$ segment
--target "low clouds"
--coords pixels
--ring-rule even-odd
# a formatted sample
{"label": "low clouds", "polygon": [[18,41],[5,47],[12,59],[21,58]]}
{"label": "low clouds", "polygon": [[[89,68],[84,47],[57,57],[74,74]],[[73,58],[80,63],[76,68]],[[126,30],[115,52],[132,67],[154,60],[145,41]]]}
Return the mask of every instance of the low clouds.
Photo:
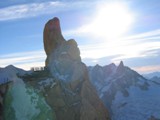
{"label": "low clouds", "polygon": [[[113,41],[109,41],[101,40],[101,41],[102,42],[97,44],[97,43],[91,45],[80,46],[81,51],[81,55],[84,61],[85,62],[92,65],[97,63],[103,65],[109,63],[108,61],[116,63],[118,63],[122,60],[123,60],[125,65],[130,67],[136,70],[141,73],[146,73],[150,72],[159,71],[160,69],[160,40],[159,42],[160,36],[160,30],[158,29],[159,30],[155,30],[138,34],[126,37],[127,38],[122,38],[118,40]],[[99,42],[100,42],[100,40],[98,38]],[[106,58],[106,59],[103,58],[107,57]]]}
{"label": "low clouds", "polygon": [[11,64],[24,69],[28,70],[32,67],[35,67],[44,66],[45,56],[45,55],[44,51],[43,51],[39,50],[41,51],[37,51],[27,52],[17,53],[5,55],[1,55],[0,60],[0,66],[3,67],[4,67]]}
{"label": "low clouds", "polygon": [[[97,43],[83,46],[80,46],[81,50],[82,50],[82,58],[87,58],[85,57],[94,58],[98,58],[108,56],[116,55],[120,55],[121,56],[117,57],[113,59],[116,60],[140,57],[150,57],[158,55],[158,50],[160,50],[160,40],[159,42],[160,34],[160,30],[156,30],[152,31],[136,35],[124,38],[121,38],[117,40],[100,40],[98,39]],[[83,51],[87,51],[88,52],[84,52],[83,54]],[[81,35],[83,35],[82,32]],[[95,54],[90,54],[93,53]],[[99,40],[99,44],[98,42]]]}
{"label": "low clouds", "polygon": [[144,73],[142,74],[146,73],[144,74],[153,72],[157,71],[160,71],[160,65],[152,65],[150,66],[145,66],[132,68],[135,70],[139,72],[140,73]]}

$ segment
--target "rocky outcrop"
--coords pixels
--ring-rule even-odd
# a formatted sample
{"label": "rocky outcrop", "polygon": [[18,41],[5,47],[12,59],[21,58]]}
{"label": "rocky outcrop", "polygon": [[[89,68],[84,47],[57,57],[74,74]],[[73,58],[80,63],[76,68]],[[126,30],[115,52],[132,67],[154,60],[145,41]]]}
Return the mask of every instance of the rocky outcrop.
{"label": "rocky outcrop", "polygon": [[3,120],[4,106],[5,97],[5,93],[6,93],[8,89],[9,83],[5,83],[7,84],[1,84],[0,87],[0,120]]}
{"label": "rocky outcrop", "polygon": [[[89,80],[88,71],[86,65],[82,63],[80,55],[80,51],[76,42],[73,38],[67,41],[64,39],[61,33],[60,23],[58,18],[53,18],[46,23],[44,30],[44,48],[47,56],[45,69],[41,69],[37,71],[33,71],[27,72],[17,68],[13,66],[9,66],[0,70],[0,84],[4,84],[0,86],[0,119],[11,120],[66,120],[109,120],[110,118],[107,110],[99,98],[94,88],[91,84]],[[9,87],[5,87],[6,84]]]}
{"label": "rocky outcrop", "polygon": [[67,41],[66,42],[63,38],[62,42],[59,42],[58,46],[55,48],[53,47],[50,54],[49,54],[46,67],[50,72],[52,76],[53,79],[54,77],[54,87],[53,87],[46,92],[45,93],[47,94],[46,98],[48,102],[48,104],[54,108],[55,108],[55,112],[58,120],[107,120],[109,119],[109,115],[106,109],[99,98],[98,97],[96,92],[89,80],[87,68],[85,64],[81,62],[80,53],[79,49],[75,40],[71,39]]}

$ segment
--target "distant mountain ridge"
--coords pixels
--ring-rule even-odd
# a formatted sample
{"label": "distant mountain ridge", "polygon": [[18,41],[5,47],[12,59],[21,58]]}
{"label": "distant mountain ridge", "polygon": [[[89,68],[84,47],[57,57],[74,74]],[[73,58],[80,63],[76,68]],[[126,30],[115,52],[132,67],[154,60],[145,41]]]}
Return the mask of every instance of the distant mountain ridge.
{"label": "distant mountain ridge", "polygon": [[[104,66],[97,65],[92,67],[88,67],[91,82],[95,87],[99,96],[102,100],[106,107],[110,110],[110,114],[112,115],[112,120],[148,120],[152,117],[160,119],[160,115],[159,113],[160,109],[160,105],[158,101],[159,99],[160,101],[160,93],[155,91],[160,91],[160,85],[157,84],[145,78],[144,77],[128,67],[124,66],[123,62],[121,61],[119,65],[117,67],[114,63]],[[151,98],[148,96],[152,96]]]}
{"label": "distant mountain ridge", "polygon": [[143,76],[153,82],[160,85],[160,72],[152,72],[154,73],[144,74]]}
{"label": "distant mountain ridge", "polygon": [[148,79],[150,79],[154,77],[159,77],[160,79],[160,72],[156,71],[158,72],[147,73],[149,74],[144,74],[142,75]]}

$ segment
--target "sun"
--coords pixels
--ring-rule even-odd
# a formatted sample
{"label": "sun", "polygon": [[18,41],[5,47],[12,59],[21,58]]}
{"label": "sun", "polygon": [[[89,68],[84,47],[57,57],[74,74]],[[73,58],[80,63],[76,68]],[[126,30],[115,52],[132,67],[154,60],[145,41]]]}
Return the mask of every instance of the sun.
{"label": "sun", "polygon": [[92,23],[90,24],[90,28],[91,32],[95,34],[96,35],[110,39],[112,38],[116,38],[122,36],[129,28],[133,21],[133,15],[129,11],[125,5],[121,3],[107,3],[109,4],[104,4],[98,7],[98,10]]}

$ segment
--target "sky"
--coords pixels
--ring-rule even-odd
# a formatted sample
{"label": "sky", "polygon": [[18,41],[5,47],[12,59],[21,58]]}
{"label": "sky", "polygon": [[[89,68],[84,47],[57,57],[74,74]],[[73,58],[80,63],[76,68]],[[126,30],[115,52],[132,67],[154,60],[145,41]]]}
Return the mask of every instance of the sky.
{"label": "sky", "polygon": [[46,58],[43,46],[43,30],[46,22],[54,17],[59,17],[63,36],[67,40],[72,38],[76,40],[81,53],[82,60],[86,65],[91,66],[98,64],[101,65],[107,65],[111,63],[119,64],[120,61],[123,61],[125,65],[133,69],[142,74],[148,73],[156,71],[160,71],[160,9],[160,0],[56,0],[6,0],[4,1],[0,1],[0,67],[4,67],[11,64],[18,67],[28,70],[32,67],[40,66],[44,66],[44,62]]}

